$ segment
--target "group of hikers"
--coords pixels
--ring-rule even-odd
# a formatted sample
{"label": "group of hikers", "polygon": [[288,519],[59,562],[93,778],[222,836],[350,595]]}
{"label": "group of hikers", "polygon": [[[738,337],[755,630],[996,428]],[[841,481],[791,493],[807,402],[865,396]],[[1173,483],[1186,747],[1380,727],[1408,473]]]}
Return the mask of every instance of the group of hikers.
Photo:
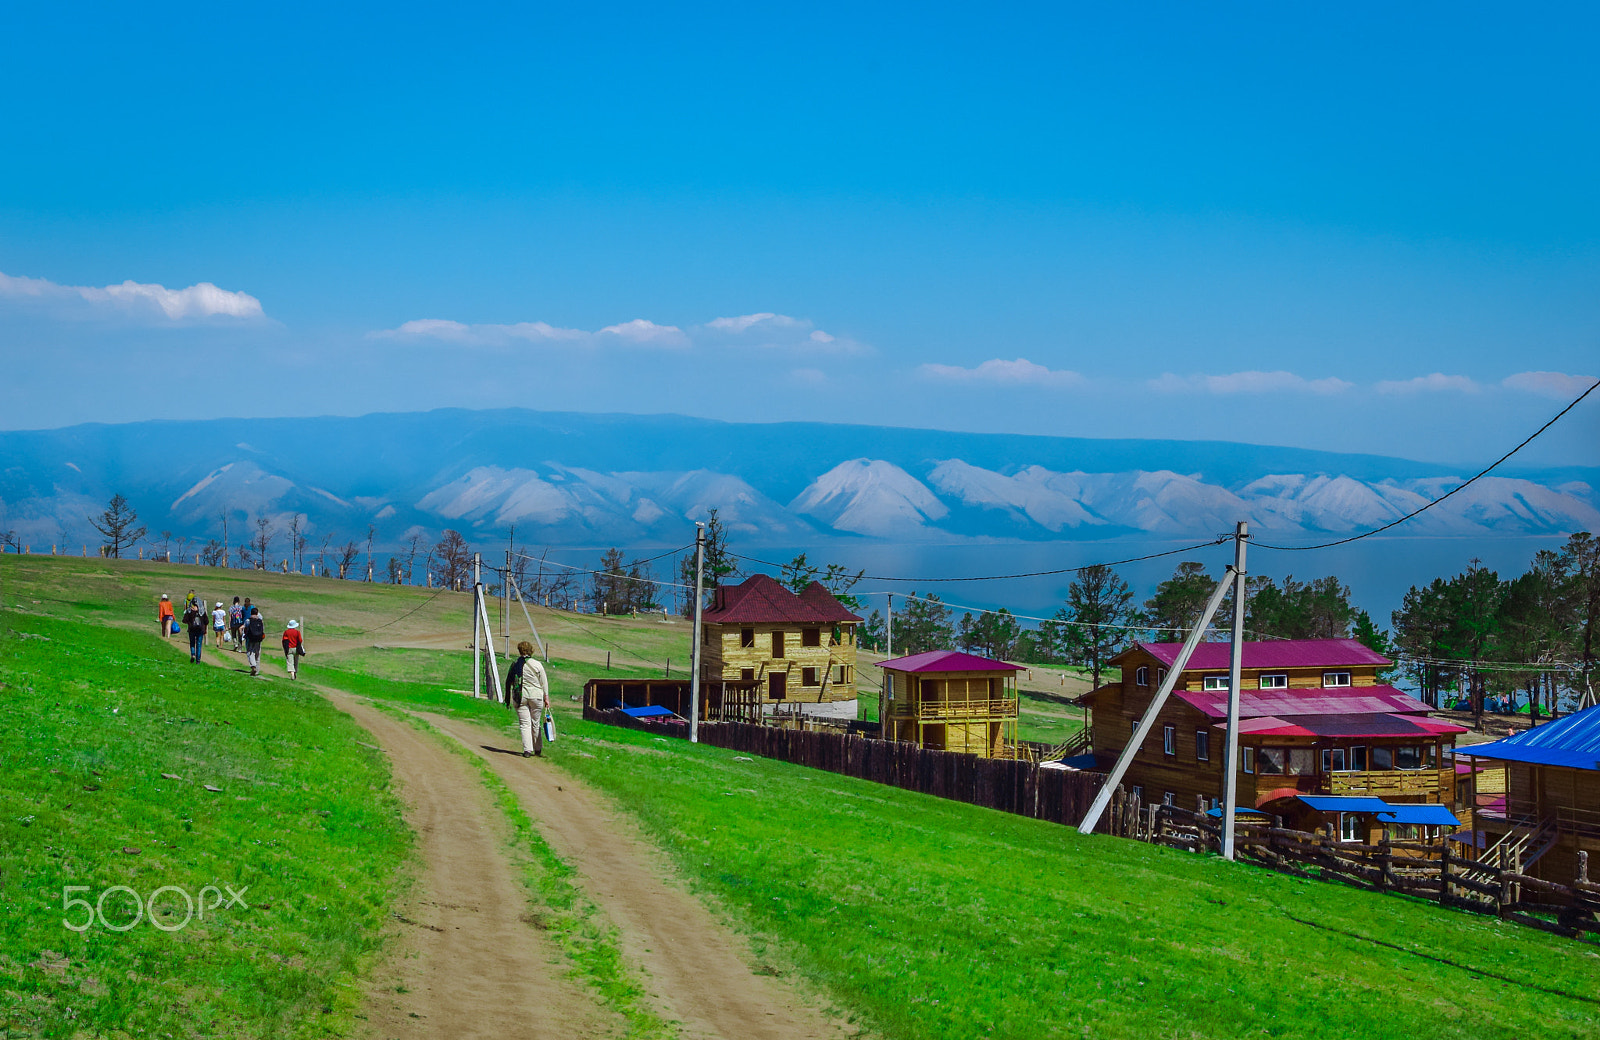
{"label": "group of hikers", "polygon": [[[234,597],[231,609],[219,600],[208,610],[205,600],[190,589],[179,614],[168,594],[162,594],[158,604],[158,623],[162,637],[167,640],[185,630],[188,634],[191,663],[199,664],[208,633],[212,635],[218,650],[226,648],[245,654],[251,675],[260,675],[260,651],[266,636],[266,621],[261,609],[247,598]],[[299,621],[292,619],[288,622],[281,641],[289,678],[297,679],[299,659],[307,653]]]}

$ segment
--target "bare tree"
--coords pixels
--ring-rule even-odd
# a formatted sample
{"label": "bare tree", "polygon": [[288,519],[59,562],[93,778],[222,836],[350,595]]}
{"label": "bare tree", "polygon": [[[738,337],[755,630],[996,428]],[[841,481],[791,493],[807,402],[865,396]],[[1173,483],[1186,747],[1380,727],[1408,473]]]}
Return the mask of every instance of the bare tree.
{"label": "bare tree", "polygon": [[414,561],[424,543],[424,536],[420,533],[413,533],[407,542],[408,550],[404,571],[404,584],[413,584]]}
{"label": "bare tree", "polygon": [[439,563],[442,580],[447,587],[454,588],[467,577],[471,564],[472,557],[469,545],[460,533],[452,529],[446,529],[441,539],[434,548],[434,554]]}
{"label": "bare tree", "polygon": [[270,519],[263,515],[258,514],[254,522],[257,530],[253,543],[253,548],[257,557],[258,565],[261,569],[267,569],[270,547],[275,531]]}
{"label": "bare tree", "polygon": [[334,533],[330,531],[322,539],[319,556],[319,562],[322,576],[327,577],[329,573],[329,569],[327,559],[330,546],[334,537]]}
{"label": "bare tree", "polygon": [[220,512],[220,521],[223,535],[221,559],[221,565],[226,569],[231,549],[229,541],[228,516],[225,509]]}
{"label": "bare tree", "polygon": [[160,534],[161,541],[155,545],[155,551],[163,558],[169,557],[171,550],[171,545],[173,538],[173,532],[169,530],[162,530]]}
{"label": "bare tree", "polygon": [[338,575],[341,580],[346,580],[350,568],[360,555],[360,544],[354,540],[350,540],[337,550],[337,559]]}
{"label": "bare tree", "polygon": [[122,494],[116,493],[111,498],[107,507],[98,518],[91,516],[87,518],[93,527],[107,540],[106,553],[110,558],[120,558],[123,549],[130,548],[146,535],[145,526],[137,526],[138,515]]}
{"label": "bare tree", "polygon": [[3,545],[20,554],[23,550],[23,544],[15,531],[9,529],[3,532]]}
{"label": "bare tree", "polygon": [[208,566],[218,566],[226,562],[226,551],[222,544],[215,539],[211,539],[207,543],[201,553],[202,562]]}
{"label": "bare tree", "polygon": [[366,543],[366,555],[367,559],[366,580],[370,582],[374,578],[372,552],[376,529],[374,524],[369,522]]}
{"label": "bare tree", "polygon": [[304,530],[304,516],[297,512],[291,515],[289,524],[290,554],[290,560],[298,573],[303,567],[303,552],[306,541]]}

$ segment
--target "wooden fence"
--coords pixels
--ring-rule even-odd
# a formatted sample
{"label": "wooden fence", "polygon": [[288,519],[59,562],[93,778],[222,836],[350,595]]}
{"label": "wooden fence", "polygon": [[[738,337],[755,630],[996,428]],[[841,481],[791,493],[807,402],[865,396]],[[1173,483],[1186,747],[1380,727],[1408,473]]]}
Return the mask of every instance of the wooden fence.
{"label": "wooden fence", "polygon": [[[1281,827],[1276,822],[1236,821],[1235,848],[1237,858],[1284,873],[1419,897],[1457,908],[1489,914],[1567,936],[1600,935],[1600,886],[1588,878],[1587,853],[1579,852],[1578,876],[1567,885],[1523,875],[1514,865],[1473,862],[1444,844],[1384,840],[1374,846]],[[1077,827],[1103,783],[1102,774],[1041,767],[1029,761],[993,759],[834,732],[786,729],[742,723],[706,722],[699,729],[702,743],[860,778],[926,794]],[[1096,831],[1196,852],[1220,851],[1220,819],[1170,805],[1146,805],[1119,786]],[[680,720],[661,722],[585,707],[584,719],[671,737],[687,738],[687,725]]]}
{"label": "wooden fence", "polygon": [[[793,763],[983,807],[1074,826],[1081,821],[1104,780],[1100,774],[1040,767],[1033,762],[984,758],[968,753],[927,750],[910,743],[886,741],[832,731],[799,730],[730,722],[701,723],[700,740],[708,745]],[[686,724],[633,718],[619,711],[602,711],[585,707],[585,719],[672,737],[688,737]],[[1136,821],[1123,809],[1124,797],[1107,813],[1098,831],[1123,835]]]}

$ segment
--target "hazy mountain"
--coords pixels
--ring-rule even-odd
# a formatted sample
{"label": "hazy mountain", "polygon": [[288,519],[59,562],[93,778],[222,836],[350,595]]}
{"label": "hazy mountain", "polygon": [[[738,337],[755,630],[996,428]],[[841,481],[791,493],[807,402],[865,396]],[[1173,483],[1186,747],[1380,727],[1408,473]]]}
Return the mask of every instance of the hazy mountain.
{"label": "hazy mountain", "polygon": [[[1458,487],[1463,475],[1416,461],[1225,443],[1045,438],[818,424],[733,424],[679,417],[448,410],[351,418],[153,422],[0,433],[0,527],[35,545],[95,543],[85,519],[117,491],[128,496],[150,528],[193,538],[220,536],[225,514],[234,544],[254,518],[304,514],[313,537],[364,538],[370,523],[382,545],[452,526],[480,539],[515,524],[521,541],[554,545],[664,545],[684,541],[688,523],[715,507],[744,544],[803,545],[837,537],[915,542],[1008,539],[1043,541],[1216,534],[1242,518],[1278,538],[1350,532],[1381,525]],[[1551,534],[1600,529],[1599,470],[1568,469],[1496,475],[1452,496],[1415,523],[1418,534]]]}

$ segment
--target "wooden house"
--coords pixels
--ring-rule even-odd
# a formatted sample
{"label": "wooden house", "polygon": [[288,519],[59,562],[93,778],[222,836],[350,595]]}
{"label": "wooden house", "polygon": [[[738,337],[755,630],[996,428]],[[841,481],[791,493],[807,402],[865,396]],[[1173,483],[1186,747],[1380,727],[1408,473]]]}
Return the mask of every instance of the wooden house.
{"label": "wooden house", "polygon": [[846,609],[825,587],[814,581],[798,595],[768,575],[757,574],[740,584],[718,588],[711,609],[703,614],[702,679],[758,684],[768,707],[784,704],[848,701],[856,698],[857,627],[863,619]]}
{"label": "wooden house", "polygon": [[880,663],[885,675],[880,694],[879,715],[882,739],[912,742],[923,748],[971,753],[987,758],[1013,758],[1017,756],[1018,697],[1016,679],[1020,666],[955,651],[932,651]]}
{"label": "wooden house", "polygon": [[1566,885],[1576,876],[1579,851],[1589,852],[1592,862],[1600,862],[1600,707],[1593,707],[1493,742],[1465,746],[1456,750],[1456,759],[1474,764],[1469,779],[1474,806],[1472,831],[1462,835],[1479,858],[1497,864],[1502,856],[1520,872]]}
{"label": "wooden house", "polygon": [[[1377,672],[1392,662],[1352,639],[1245,642],[1241,678],[1237,805],[1283,816],[1291,826],[1320,822],[1299,795],[1365,796],[1395,803],[1455,804],[1454,768],[1443,756],[1465,727],[1430,718],[1428,705],[1377,680]],[[1193,807],[1198,799],[1213,806],[1222,795],[1229,679],[1229,643],[1200,643],[1123,780],[1145,800]],[[1084,696],[1092,711],[1092,746],[1099,768],[1109,768],[1120,754],[1182,647],[1179,643],[1138,643],[1113,659],[1122,677]]]}

